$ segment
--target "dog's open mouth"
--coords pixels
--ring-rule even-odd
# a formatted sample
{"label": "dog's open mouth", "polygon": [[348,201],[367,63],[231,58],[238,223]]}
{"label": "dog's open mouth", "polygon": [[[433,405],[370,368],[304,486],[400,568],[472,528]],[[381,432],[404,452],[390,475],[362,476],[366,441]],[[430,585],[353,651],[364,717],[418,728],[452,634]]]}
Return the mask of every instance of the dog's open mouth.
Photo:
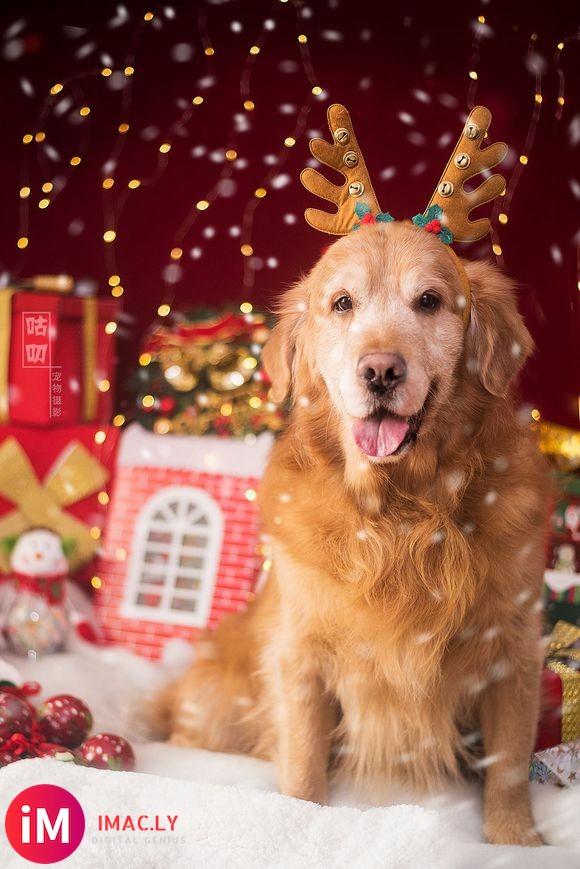
{"label": "dog's open mouth", "polygon": [[380,458],[399,455],[412,442],[416,439],[418,433],[430,400],[436,388],[432,385],[425,402],[418,412],[409,417],[399,416],[385,409],[379,409],[367,417],[355,420],[352,427],[353,437],[358,447],[369,457]]}
{"label": "dog's open mouth", "polygon": [[373,457],[384,457],[397,455],[416,434],[417,428],[414,422],[417,415],[407,418],[397,416],[386,411],[380,411],[363,419],[356,419],[353,425],[353,436],[358,447],[367,455]]}

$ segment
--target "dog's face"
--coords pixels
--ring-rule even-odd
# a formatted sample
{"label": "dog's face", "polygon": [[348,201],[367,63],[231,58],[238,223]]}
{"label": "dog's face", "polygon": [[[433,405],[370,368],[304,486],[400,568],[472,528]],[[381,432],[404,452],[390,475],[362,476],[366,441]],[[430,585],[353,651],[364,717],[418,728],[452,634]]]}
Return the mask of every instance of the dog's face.
{"label": "dog's face", "polygon": [[316,367],[325,383],[330,399],[350,427],[358,448],[374,460],[392,460],[402,455],[439,404],[449,397],[455,368],[462,352],[464,327],[460,307],[465,305],[458,273],[449,254],[437,239],[399,224],[393,227],[362,230],[333,246],[317,266],[311,302]]}
{"label": "dog's face", "polygon": [[[345,447],[355,447],[373,462],[394,462],[404,457],[445,412],[452,413],[458,373],[462,360],[487,392],[500,395],[531,348],[531,340],[513,304],[509,283],[490,265],[479,263],[468,265],[474,303],[471,325],[466,333],[464,290],[457,267],[440,240],[410,224],[394,223],[365,227],[333,244],[302,284],[292,290],[284,302],[284,313],[265,351],[265,365],[273,380],[273,399],[282,399],[292,378],[297,393],[307,381],[324,390],[339,416]],[[478,286],[481,296],[479,306],[475,298]]]}

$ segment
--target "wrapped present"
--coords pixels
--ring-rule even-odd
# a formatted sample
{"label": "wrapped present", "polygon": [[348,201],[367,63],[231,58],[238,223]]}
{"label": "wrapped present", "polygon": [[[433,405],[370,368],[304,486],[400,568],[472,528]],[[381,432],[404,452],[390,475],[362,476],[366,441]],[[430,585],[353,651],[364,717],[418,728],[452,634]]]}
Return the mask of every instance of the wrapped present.
{"label": "wrapped present", "polygon": [[[73,280],[55,278],[34,283],[34,292],[9,287],[0,289],[0,423],[36,425],[56,425],[95,421],[108,421],[112,414],[112,406],[115,333],[120,304],[114,299],[83,298],[72,295]],[[44,291],[46,286],[58,291]]]}
{"label": "wrapped present", "polygon": [[562,787],[566,787],[580,784],[580,739],[573,742],[556,746],[534,754],[530,764],[530,780],[541,783],[551,783]]}
{"label": "wrapped present", "polygon": [[239,312],[228,307],[218,310],[198,307],[187,311],[174,310],[162,323],[156,323],[148,332],[142,345],[138,368],[132,378],[131,388],[135,396],[135,418],[145,428],[158,434],[195,435],[214,435],[238,438],[257,435],[266,431],[277,433],[283,428],[286,411],[269,400],[270,381],[261,362],[262,349],[269,336],[268,315],[253,310],[251,303],[242,303]]}
{"label": "wrapped present", "polygon": [[580,478],[575,475],[558,475],[556,481],[559,494],[554,503],[551,515],[549,538],[547,542],[547,561],[544,577],[545,581],[544,594],[546,617],[551,628],[559,619],[580,625]]}
{"label": "wrapped present", "polygon": [[[74,550],[71,556],[71,570],[75,570],[75,578],[82,582],[91,578],[90,564],[96,552],[105,524],[109,497],[107,487],[113,472],[119,429],[111,426],[80,425],[45,429],[40,438],[38,428],[8,426],[0,427],[0,540],[11,540],[31,528],[43,527],[74,541]],[[0,570],[7,572],[9,568],[7,552],[0,554]]]}
{"label": "wrapped present", "polygon": [[544,666],[542,671],[541,686],[542,705],[535,750],[540,751],[557,745],[561,742],[562,722],[562,682],[558,674]]}
{"label": "wrapped present", "polygon": [[555,625],[549,640],[546,662],[543,674],[543,710],[540,718],[536,748],[536,752],[562,743],[580,739],[580,627],[559,620]]}

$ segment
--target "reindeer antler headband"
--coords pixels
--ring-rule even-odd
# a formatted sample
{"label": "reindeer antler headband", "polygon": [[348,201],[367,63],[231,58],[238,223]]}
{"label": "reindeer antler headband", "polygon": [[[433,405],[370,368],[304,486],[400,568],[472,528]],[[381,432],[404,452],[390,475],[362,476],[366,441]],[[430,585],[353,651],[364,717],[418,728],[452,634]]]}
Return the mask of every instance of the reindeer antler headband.
{"label": "reindeer antler headband", "polygon": [[[471,301],[469,282],[461,262],[449,246],[453,241],[464,242],[479,240],[490,231],[490,220],[484,217],[470,222],[469,215],[473,209],[494,199],[505,191],[505,179],[499,175],[492,175],[473,191],[464,190],[465,182],[502,161],[507,153],[507,144],[500,142],[481,149],[491,122],[491,112],[486,108],[479,106],[471,111],[458,142],[424,213],[411,218],[414,223],[437,235],[445,245],[459,273],[465,292],[464,318],[467,326],[469,321]],[[305,210],[306,221],[313,227],[328,234],[343,235],[368,223],[387,222],[395,219],[387,212],[381,212],[362,153],[358,145],[349,113],[343,105],[335,104],[328,108],[328,121],[333,139],[333,145],[319,138],[310,141],[311,154],[323,164],[340,172],[346,180],[340,186],[332,183],[316,170],[307,168],[302,171],[301,180],[307,190],[337,206],[337,211],[331,213],[312,208]]]}

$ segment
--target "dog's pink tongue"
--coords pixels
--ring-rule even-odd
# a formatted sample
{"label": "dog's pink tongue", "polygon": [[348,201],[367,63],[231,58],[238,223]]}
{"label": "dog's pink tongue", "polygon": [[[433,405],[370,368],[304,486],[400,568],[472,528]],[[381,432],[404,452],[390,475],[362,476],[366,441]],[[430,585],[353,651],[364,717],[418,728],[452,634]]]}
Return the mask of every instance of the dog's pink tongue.
{"label": "dog's pink tongue", "polygon": [[358,447],[369,456],[378,457],[383,457],[393,454],[401,444],[410,429],[408,423],[402,420],[385,417],[380,420],[376,418],[368,418],[355,421],[353,425],[353,436]]}

